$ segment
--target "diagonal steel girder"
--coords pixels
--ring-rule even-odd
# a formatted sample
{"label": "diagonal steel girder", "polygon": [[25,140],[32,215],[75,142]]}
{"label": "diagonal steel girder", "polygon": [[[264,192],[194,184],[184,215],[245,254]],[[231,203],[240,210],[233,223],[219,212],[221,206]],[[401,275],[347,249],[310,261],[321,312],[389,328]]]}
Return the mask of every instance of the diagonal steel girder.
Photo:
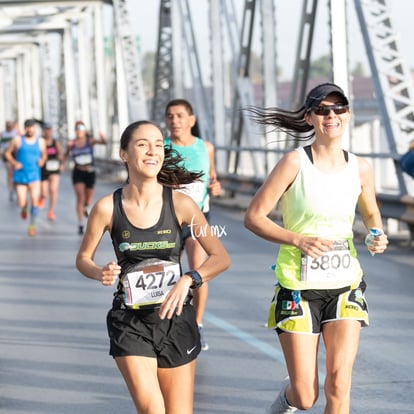
{"label": "diagonal steel girder", "polygon": [[[66,122],[62,129],[63,135],[68,136],[69,131],[67,125],[73,125],[76,116],[75,112],[77,107],[75,94],[76,84],[73,71],[74,67],[74,57],[71,37],[69,33],[71,29],[71,22],[82,22],[82,18],[88,15],[87,11],[90,6],[98,6],[103,3],[112,4],[112,2],[105,2],[100,0],[82,1],[4,1],[0,0],[0,5],[3,19],[6,18],[6,22],[0,21],[0,35],[31,34],[35,36],[42,34],[56,33],[61,36],[64,62],[64,69],[65,95],[59,94],[60,97],[64,96],[63,106],[66,110]],[[106,113],[102,103],[106,96],[105,83],[102,79],[97,87],[98,101],[98,118],[103,120]],[[86,122],[89,122],[89,97],[85,96],[91,88],[86,84],[79,88],[83,96],[81,100],[82,113],[87,117]],[[99,67],[103,67],[103,47],[95,49],[96,60],[99,56],[98,50],[102,49]],[[95,68],[97,84],[103,74]],[[105,123],[99,121],[100,129],[105,130]],[[79,69],[80,76],[84,76],[87,71]],[[93,7],[94,12],[98,13],[98,7]],[[10,21],[7,25],[7,17]]]}

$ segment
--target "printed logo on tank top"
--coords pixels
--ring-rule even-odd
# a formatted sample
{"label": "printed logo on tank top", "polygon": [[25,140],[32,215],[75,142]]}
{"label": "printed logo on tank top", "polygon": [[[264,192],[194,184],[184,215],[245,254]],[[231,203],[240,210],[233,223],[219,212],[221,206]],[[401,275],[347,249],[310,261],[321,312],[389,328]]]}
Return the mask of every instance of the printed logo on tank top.
{"label": "printed logo on tank top", "polygon": [[[157,235],[164,234],[171,234],[172,232],[172,230],[170,229],[160,229],[162,230],[157,230]],[[129,230],[123,230],[122,233],[122,238],[124,239],[128,239],[132,236],[131,235]]]}
{"label": "printed logo on tank top", "polygon": [[167,240],[160,240],[156,241],[130,242],[132,243],[124,242],[120,243],[118,247],[121,252],[131,251],[161,250],[171,249],[175,248],[176,244],[175,242],[170,242]]}
{"label": "printed logo on tank top", "polygon": [[[174,249],[177,244],[178,243],[167,240],[149,240],[145,241],[141,241],[137,242],[130,241],[128,242],[124,241],[118,244],[118,248],[122,253],[127,252],[133,252],[151,250],[165,250]],[[128,239],[132,236],[129,230],[122,230],[122,236],[123,240]],[[169,229],[163,229],[157,231],[157,235],[162,234],[171,234],[173,230]]]}

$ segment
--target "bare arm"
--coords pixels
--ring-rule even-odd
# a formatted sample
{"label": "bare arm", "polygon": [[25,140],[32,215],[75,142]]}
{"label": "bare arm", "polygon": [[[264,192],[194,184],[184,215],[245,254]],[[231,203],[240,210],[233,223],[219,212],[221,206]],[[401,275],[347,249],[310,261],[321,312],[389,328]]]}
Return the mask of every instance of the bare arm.
{"label": "bare arm", "polygon": [[56,140],[56,144],[57,158],[60,162],[63,162],[64,160],[64,153],[62,145],[60,141]]}
{"label": "bare arm", "polygon": [[109,261],[105,266],[98,265],[94,260],[95,253],[105,232],[110,230],[112,221],[113,205],[112,194],[99,200],[92,209],[89,216],[86,231],[76,257],[76,265],[78,270],[85,276],[92,279],[100,281],[103,285],[108,286],[115,283],[121,271],[120,266],[114,261]]}
{"label": "bare arm", "polygon": [[221,185],[218,179],[217,178],[217,174],[215,166],[215,150],[213,144],[207,141],[204,141],[208,154],[210,167],[209,176],[209,189],[213,197],[218,197],[221,193]]}
{"label": "bare arm", "polygon": [[193,200],[188,196],[179,192],[174,192],[174,204],[177,216],[183,223],[188,225],[191,233],[191,237],[195,237],[207,254],[208,258],[197,270],[203,278],[203,281],[207,282],[228,268],[230,261],[229,257],[223,245],[218,237],[213,232],[204,215]]}
{"label": "bare arm", "polygon": [[4,156],[7,160],[13,167],[13,168],[17,170],[22,168],[22,165],[14,158],[13,153],[17,152],[20,147],[21,143],[21,139],[20,136],[15,136],[10,142],[7,148],[4,153]]}
{"label": "bare arm", "polygon": [[[230,266],[230,259],[228,254],[220,240],[212,231],[206,220],[204,215],[193,200],[188,196],[174,190],[173,195],[174,207],[179,221],[190,226],[192,230],[192,237],[196,238],[207,254],[207,258],[199,268],[190,270],[196,270],[201,276],[204,282],[211,280]],[[182,276],[178,282],[168,294],[163,303],[160,310],[160,318],[171,318],[175,312],[179,315],[182,310],[183,304],[188,294],[188,290],[192,284],[192,278],[189,276]]]}
{"label": "bare arm", "polygon": [[73,141],[68,141],[66,145],[66,146],[65,150],[63,154],[63,158],[62,162],[65,163],[66,163],[70,155],[72,149],[73,143]]}
{"label": "bare arm", "polygon": [[47,159],[46,142],[44,138],[40,138],[39,140],[39,144],[41,153],[41,156],[38,161],[38,165],[41,167],[43,167]]}
{"label": "bare arm", "polygon": [[97,144],[101,144],[106,145],[107,143],[107,141],[105,135],[101,130],[99,133],[99,139],[97,138],[92,138],[90,139],[90,143],[93,145]]}
{"label": "bare arm", "polygon": [[245,215],[244,222],[245,227],[263,239],[276,243],[291,245],[296,247],[306,254],[316,258],[322,255],[331,249],[332,241],[318,237],[309,237],[298,234],[284,228],[273,221],[268,215],[277,204],[284,193],[293,182],[296,177],[300,167],[300,162],[299,155],[295,150],[288,153],[280,160],[251,201]]}
{"label": "bare arm", "polygon": [[65,156],[62,145],[60,141],[56,140],[56,144],[57,158],[60,162],[60,171],[64,171]]}
{"label": "bare arm", "polygon": [[[382,219],[380,211],[377,203],[372,169],[369,163],[365,159],[358,157],[359,172],[361,184],[361,193],[358,200],[358,207],[364,224],[368,232],[372,228],[383,229]],[[374,253],[383,253],[388,245],[388,237],[384,234],[375,238],[372,248],[369,246],[369,250]]]}

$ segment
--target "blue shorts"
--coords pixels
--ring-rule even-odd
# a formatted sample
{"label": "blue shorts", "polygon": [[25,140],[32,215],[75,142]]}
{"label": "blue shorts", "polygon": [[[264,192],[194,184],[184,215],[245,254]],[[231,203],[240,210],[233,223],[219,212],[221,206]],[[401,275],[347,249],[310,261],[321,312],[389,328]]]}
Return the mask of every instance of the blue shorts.
{"label": "blue shorts", "polygon": [[36,167],[28,169],[23,168],[19,170],[14,170],[13,176],[13,180],[14,184],[19,185],[27,185],[33,182],[40,181],[41,179],[40,167]]}

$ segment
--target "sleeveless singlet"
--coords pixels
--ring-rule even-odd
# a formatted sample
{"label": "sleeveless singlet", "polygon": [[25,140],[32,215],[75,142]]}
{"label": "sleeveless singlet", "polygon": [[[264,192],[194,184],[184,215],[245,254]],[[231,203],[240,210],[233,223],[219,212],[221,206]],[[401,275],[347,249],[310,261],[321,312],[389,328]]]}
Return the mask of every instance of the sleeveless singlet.
{"label": "sleeveless singlet", "polygon": [[[297,148],[300,158],[300,168],[296,177],[292,184],[282,197],[281,202],[284,227],[293,232],[309,236],[317,236],[338,241],[338,253],[337,257],[326,258],[323,264],[326,268],[330,266],[332,271],[331,278],[309,280],[303,279],[303,272],[307,270],[300,250],[293,246],[281,244],[275,268],[276,278],[283,287],[293,290],[314,289],[335,289],[358,283],[362,276],[362,272],[353,242],[353,225],[355,214],[355,209],[361,190],[358,163],[355,154],[348,153],[349,159],[344,169],[336,173],[324,173],[314,166],[303,148]],[[342,273],[342,279],[335,279],[335,271],[342,266],[350,271]],[[347,247],[347,257],[343,251]],[[307,266],[314,265],[310,260]]]}
{"label": "sleeveless singlet", "polygon": [[88,140],[83,147],[77,147],[74,140],[71,149],[71,155],[73,160],[75,164],[75,170],[79,166],[94,166],[94,160],[93,147]]}
{"label": "sleeveless singlet", "polygon": [[57,148],[56,141],[57,140],[53,139],[51,144],[47,146],[46,150],[47,154],[47,160],[43,168],[43,171],[49,173],[59,173],[60,171],[60,162],[58,158]]}
{"label": "sleeveless singlet", "polygon": [[[113,214],[113,222],[111,234],[112,242],[118,262],[122,269],[120,279],[129,265],[138,263],[146,259],[150,259],[155,258],[176,263],[180,263],[181,252],[183,247],[182,230],[175,213],[172,198],[172,189],[164,186],[163,191],[163,204],[159,220],[154,226],[144,229],[138,228],[131,224],[124,211],[122,204],[122,188],[117,189],[113,194],[114,209]],[[121,282],[120,282],[115,296],[122,294],[124,290]]]}
{"label": "sleeveless singlet", "polygon": [[22,169],[18,170],[14,170],[13,177],[14,183],[19,184],[28,184],[32,182],[39,181],[41,180],[40,172],[40,168],[38,162],[41,157],[41,153],[38,136],[33,143],[28,143],[25,136],[23,134],[21,137],[21,144],[19,148],[16,152],[16,160],[22,164]]}
{"label": "sleeveless singlet", "polygon": [[188,195],[195,201],[200,209],[204,212],[209,212],[209,195],[208,191],[209,179],[210,165],[208,153],[204,142],[201,138],[195,137],[195,141],[192,145],[186,146],[175,145],[168,136],[165,140],[165,145],[169,146],[180,154],[184,160],[183,166],[189,171],[194,172],[202,172],[203,174],[201,181],[198,181],[185,185],[179,190]]}

